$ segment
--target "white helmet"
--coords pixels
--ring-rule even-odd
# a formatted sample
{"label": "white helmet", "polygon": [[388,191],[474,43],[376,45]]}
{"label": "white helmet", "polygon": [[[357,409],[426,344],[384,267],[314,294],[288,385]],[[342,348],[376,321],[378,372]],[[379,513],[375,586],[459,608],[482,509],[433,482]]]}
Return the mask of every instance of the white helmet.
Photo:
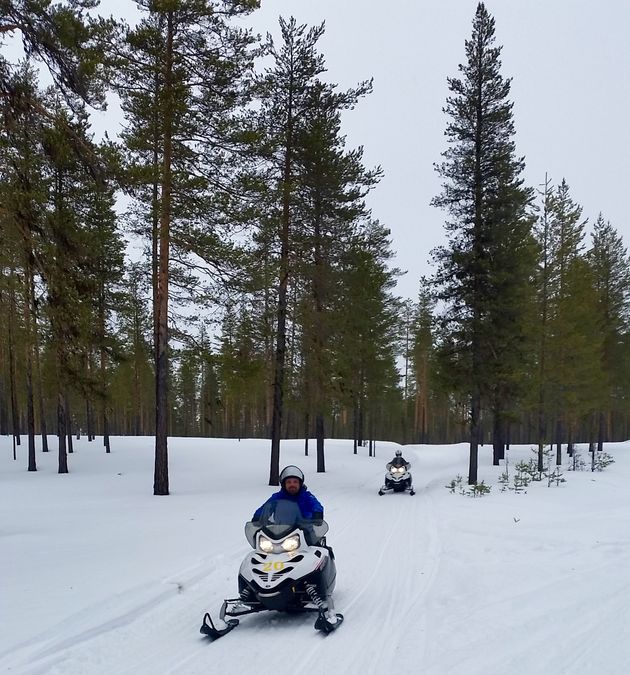
{"label": "white helmet", "polygon": [[286,479],[291,477],[299,479],[300,483],[303,484],[304,482],[304,475],[302,471],[298,467],[294,465],[289,465],[284,468],[280,474],[280,484],[282,485]]}
{"label": "white helmet", "polygon": [[400,457],[402,456],[402,450],[398,449],[395,452],[395,456]]}

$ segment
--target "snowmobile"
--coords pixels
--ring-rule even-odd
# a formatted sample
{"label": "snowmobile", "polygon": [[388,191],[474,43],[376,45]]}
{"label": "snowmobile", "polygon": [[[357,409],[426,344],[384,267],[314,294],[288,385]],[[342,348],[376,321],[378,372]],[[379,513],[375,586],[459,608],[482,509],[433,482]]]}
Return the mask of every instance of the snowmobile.
{"label": "snowmobile", "polygon": [[381,496],[389,491],[398,492],[408,491],[411,496],[416,495],[412,485],[412,477],[409,469],[411,465],[408,461],[407,463],[397,452],[397,456],[391,462],[386,465],[387,472],[385,476],[384,484],[379,490],[378,494]]}
{"label": "snowmobile", "polygon": [[267,610],[294,612],[314,611],[318,613],[314,628],[326,634],[336,630],[343,621],[343,615],[335,613],[332,596],[336,580],[336,568],[332,549],[326,545],[325,535],[329,529],[325,520],[313,521],[304,519],[296,502],[284,498],[265,504],[259,520],[246,522],[245,535],[254,552],[247,554],[240,567],[238,579],[239,597],[224,600],[218,618],[213,620],[209,613],[205,614],[200,632],[214,640],[228,633],[240,623],[238,617]]}

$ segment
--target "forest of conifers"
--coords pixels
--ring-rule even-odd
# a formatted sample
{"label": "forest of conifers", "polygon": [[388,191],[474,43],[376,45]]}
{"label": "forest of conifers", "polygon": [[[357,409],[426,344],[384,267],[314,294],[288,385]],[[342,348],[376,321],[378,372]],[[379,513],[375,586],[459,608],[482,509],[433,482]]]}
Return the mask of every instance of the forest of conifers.
{"label": "forest of conifers", "polygon": [[[436,167],[443,187],[432,203],[443,211],[448,243],[432,252],[435,276],[419,280],[420,294],[414,303],[397,297],[389,229],[372,217],[365,200],[382,175],[381,167],[365,167],[361,148],[347,148],[341,122],[371,89],[371,81],[343,91],[324,78],[325,60],[317,47],[324,26],[304,27],[292,18],[280,21],[280,38],[260,40],[243,27],[257,0],[138,0],[142,19],[134,25],[96,15],[89,1],[0,0],[0,317],[0,433],[22,440],[57,435],[63,472],[73,435],[148,435],[156,437],[156,493],[168,493],[167,476],[160,475],[168,436],[269,437],[274,451],[284,437],[317,438],[318,470],[323,470],[323,438],[386,439],[400,442],[493,444],[498,459],[507,443],[599,442],[630,437],[629,257],[620,236],[602,214],[588,227],[578,200],[565,180],[534,189],[523,184],[524,160],[516,155],[509,77],[503,77],[493,18],[480,2],[458,76],[448,79],[444,154]],[[90,113],[116,98],[124,114],[123,129],[97,139],[90,127]],[[24,45],[25,58],[12,58],[12,40]],[[37,468],[32,446],[28,469]]]}

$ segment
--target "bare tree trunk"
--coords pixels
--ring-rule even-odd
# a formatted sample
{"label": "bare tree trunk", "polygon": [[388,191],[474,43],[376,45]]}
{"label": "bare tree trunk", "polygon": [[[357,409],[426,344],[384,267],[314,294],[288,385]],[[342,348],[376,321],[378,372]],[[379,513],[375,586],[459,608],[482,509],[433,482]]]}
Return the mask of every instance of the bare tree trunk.
{"label": "bare tree trunk", "polygon": [[28,471],[37,471],[35,448],[35,417],[33,387],[33,366],[34,332],[33,327],[34,319],[33,314],[34,302],[33,283],[31,261],[31,255],[30,248],[27,252],[27,266],[25,278],[25,290],[24,319],[26,331],[26,387],[28,450]]}
{"label": "bare tree trunk", "polygon": [[280,443],[282,428],[286,342],[287,297],[289,274],[290,208],[293,140],[293,88],[289,85],[289,91],[286,142],[282,182],[283,200],[281,227],[280,274],[278,293],[276,344],[273,390],[273,404],[271,434],[271,447],[269,485],[279,485]]}
{"label": "bare tree trunk", "polygon": [[[135,345],[134,370],[133,376],[134,382],[134,403],[133,426],[133,434],[137,436],[140,435],[142,426],[141,423],[141,414],[142,401],[140,385],[140,380],[138,364],[138,349],[140,344],[139,333],[139,318],[136,311],[134,318],[134,341]],[[204,427],[204,415],[202,411],[202,430]]]}
{"label": "bare tree trunk", "polygon": [[64,400],[64,396],[60,390],[58,394],[57,416],[58,428],[58,439],[59,443],[58,456],[58,473],[63,474],[68,472],[68,467],[66,445],[66,439],[67,435],[66,426],[66,413]]}
{"label": "bare tree trunk", "polygon": [[[101,384],[103,392],[102,414],[103,434],[103,443],[107,454],[111,453],[109,431],[108,408],[107,366],[107,354],[103,346],[101,347],[100,354],[100,364]],[[105,305],[104,288],[101,288],[101,297],[99,305],[99,318],[101,342],[103,345],[106,333],[105,318]]]}
{"label": "bare tree trunk", "polygon": [[478,478],[478,453],[480,429],[480,395],[475,385],[471,401],[470,442],[469,462],[468,485],[476,485]]}
{"label": "bare tree trunk", "polygon": [[8,405],[5,390],[4,382],[2,378],[0,378],[0,435],[9,435],[9,427],[8,420],[9,416],[8,411]]}
{"label": "bare tree trunk", "polygon": [[503,435],[502,420],[501,413],[495,408],[493,419],[493,466],[499,466],[501,456],[503,453],[504,442]]}
{"label": "bare tree trunk", "polygon": [[603,451],[604,440],[605,430],[605,416],[603,412],[600,411],[598,421],[598,428],[597,449],[598,454]]}
{"label": "bare tree trunk", "polygon": [[43,389],[41,367],[39,348],[39,334],[36,314],[34,317],[34,357],[38,396],[38,403],[40,423],[40,431],[42,439],[42,452],[49,452],[47,433],[46,410],[44,403]]}
{"label": "bare tree trunk", "polygon": [[89,443],[93,440],[92,417],[91,403],[89,398],[86,398],[86,432]]}
{"label": "bare tree trunk", "polygon": [[562,464],[562,457],[561,453],[562,443],[562,424],[560,420],[557,420],[556,425],[556,465],[559,466]]}
{"label": "bare tree trunk", "polygon": [[364,403],[362,396],[359,401],[358,416],[358,427],[357,442],[362,447],[365,439],[364,428],[364,411],[363,407]]}
{"label": "bare tree trunk", "polygon": [[15,318],[16,314],[13,272],[10,273],[9,310],[8,341],[9,374],[10,394],[12,424],[13,446],[13,459],[17,459],[15,447],[21,444],[20,436],[19,415],[17,403],[14,344],[15,340],[14,332]]}
{"label": "bare tree trunk", "polygon": [[160,215],[158,291],[157,296],[158,322],[158,331],[156,365],[156,423],[154,485],[154,495],[169,495],[168,454],[167,442],[168,434],[168,312],[170,237],[172,182],[171,168],[172,158],[172,125],[173,71],[174,12],[170,10],[167,15],[166,57],[164,90],[165,94],[164,117],[164,143],[161,210]]}
{"label": "bare tree trunk", "polygon": [[73,453],[72,426],[71,411],[67,394],[64,395],[66,425],[67,443],[68,452],[69,454]]}
{"label": "bare tree trunk", "polygon": [[315,422],[315,426],[317,449],[317,473],[325,472],[324,434],[324,415],[318,412]]}

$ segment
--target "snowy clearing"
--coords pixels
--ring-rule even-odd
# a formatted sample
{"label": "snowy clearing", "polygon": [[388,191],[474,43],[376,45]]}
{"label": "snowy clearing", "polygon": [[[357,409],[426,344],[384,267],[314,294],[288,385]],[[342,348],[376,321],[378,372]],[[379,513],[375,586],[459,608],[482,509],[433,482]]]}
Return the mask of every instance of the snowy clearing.
{"label": "snowy clearing", "polygon": [[[315,667],[329,673],[524,674],[620,674],[628,671],[630,624],[630,442],[605,445],[616,461],[601,473],[563,471],[567,483],[548,488],[546,482],[531,484],[525,494],[501,493],[497,480],[504,467],[491,467],[491,446],[480,448],[480,478],[493,487],[490,495],[475,499],[451,493],[443,486],[467,472],[468,446],[404,446],[418,494],[377,494],[396,443],[377,443],[376,458],[367,458],[367,447],[353,455],[351,441],[326,441],[327,473],[315,474],[314,443],[305,458],[302,441],[282,441],[281,465],[296,463],[306,473],[306,485],[323,502],[337,561],[336,609],[346,615],[343,627],[326,637],[313,630],[314,615],[263,613],[242,618],[239,628],[212,644],[197,632],[206,609],[216,614],[224,597],[235,595],[239,563],[249,551],[242,525],[273,490],[268,485],[269,441],[255,440],[174,438],[169,440],[171,496],[153,497],[153,438],[112,438],[112,454],[106,455],[100,442],[75,441],[75,453],[69,456],[70,475],[57,475],[56,453],[37,453],[38,473],[27,473],[25,438],[14,463],[10,437],[0,437],[0,672],[61,675],[124,674],[312,673]],[[517,446],[509,451],[510,467],[533,456],[529,446]]]}

